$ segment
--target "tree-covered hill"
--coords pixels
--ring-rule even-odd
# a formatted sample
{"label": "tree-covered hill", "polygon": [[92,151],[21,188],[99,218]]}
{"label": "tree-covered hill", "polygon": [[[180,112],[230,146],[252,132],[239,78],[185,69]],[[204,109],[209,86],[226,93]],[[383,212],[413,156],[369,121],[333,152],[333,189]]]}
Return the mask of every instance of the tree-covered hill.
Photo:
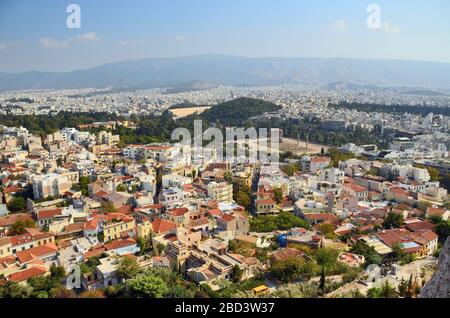
{"label": "tree-covered hill", "polygon": [[274,112],[280,110],[281,106],[276,105],[270,102],[251,98],[240,98],[219,104],[206,111],[201,114],[201,117],[210,122],[218,122],[224,125],[234,126],[239,125],[243,125],[249,118],[260,115],[267,112]]}

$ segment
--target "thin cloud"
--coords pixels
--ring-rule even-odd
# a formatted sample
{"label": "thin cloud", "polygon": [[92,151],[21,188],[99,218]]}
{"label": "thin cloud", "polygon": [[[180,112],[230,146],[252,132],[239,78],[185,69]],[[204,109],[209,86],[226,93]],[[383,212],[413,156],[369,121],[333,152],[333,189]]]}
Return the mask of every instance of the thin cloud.
{"label": "thin cloud", "polygon": [[346,21],[342,19],[338,20],[330,26],[334,30],[341,31],[345,31],[349,30],[349,27]]}
{"label": "thin cloud", "polygon": [[5,51],[11,49],[18,48],[22,47],[22,43],[18,42],[12,43],[4,42],[0,42],[0,51]]}
{"label": "thin cloud", "polygon": [[186,37],[183,35],[177,35],[175,36],[175,40],[177,43],[181,43],[186,41]]}
{"label": "thin cloud", "polygon": [[58,41],[52,38],[48,37],[41,38],[40,41],[41,45],[46,48],[53,49],[64,49],[78,43],[86,43],[99,41],[101,38],[94,32],[90,32],[92,33],[88,33],[77,36],[64,41]]}
{"label": "thin cloud", "polygon": [[387,22],[383,22],[382,25],[382,31],[389,33],[399,33],[400,31],[400,27],[389,23]]}

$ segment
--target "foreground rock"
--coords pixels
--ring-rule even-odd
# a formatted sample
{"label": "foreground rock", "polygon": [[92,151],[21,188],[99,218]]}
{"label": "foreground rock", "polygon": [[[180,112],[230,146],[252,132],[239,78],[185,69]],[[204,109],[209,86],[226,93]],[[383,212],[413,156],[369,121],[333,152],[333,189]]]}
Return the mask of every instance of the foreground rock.
{"label": "foreground rock", "polygon": [[420,295],[421,298],[450,298],[450,236],[446,242],[443,248],[439,258],[439,264],[438,268],[436,272],[432,278],[423,288]]}

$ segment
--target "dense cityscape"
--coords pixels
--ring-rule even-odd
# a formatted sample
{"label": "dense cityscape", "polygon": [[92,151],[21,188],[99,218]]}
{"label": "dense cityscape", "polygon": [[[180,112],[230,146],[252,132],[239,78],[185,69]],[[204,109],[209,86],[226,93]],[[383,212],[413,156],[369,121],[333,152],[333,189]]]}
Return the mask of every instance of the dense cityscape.
{"label": "dense cityscape", "polygon": [[[0,95],[2,117],[0,142],[2,203],[0,211],[1,296],[46,297],[388,297],[416,297],[427,294],[427,285],[438,268],[438,259],[450,230],[450,209],[448,193],[450,186],[450,118],[446,114],[449,96],[406,95],[386,89],[389,93],[289,86],[244,88],[220,86],[203,90],[170,93],[162,89],[118,93],[96,89],[5,92]],[[217,125],[238,125],[226,116],[210,117],[232,105],[257,110],[243,119],[257,126],[270,123],[282,131],[279,165],[215,157],[199,161],[178,142],[133,143],[122,137],[131,131],[138,135],[147,121],[167,116],[181,125],[198,118],[208,118]],[[79,113],[77,127],[62,125],[49,133],[48,128],[12,120],[26,116],[44,117],[39,125],[62,113],[66,118]],[[359,140],[344,141],[322,137],[342,133],[349,137],[355,131],[366,133],[371,143],[364,144]],[[386,112],[367,112],[352,108],[352,103],[385,105]],[[257,111],[262,100],[278,107],[276,111]],[[408,105],[410,112],[400,113],[388,105]],[[425,115],[415,112],[425,104],[436,111]],[[98,113],[97,122],[85,115]],[[295,129],[303,124],[308,127],[307,131]]]}
{"label": "dense cityscape", "polygon": [[450,2],[443,0],[414,1],[240,0],[156,0],[110,1],[0,0],[0,301],[19,314],[74,315],[137,314],[180,314],[206,317],[216,314],[272,314],[277,316],[342,314],[366,315],[371,312],[381,315],[390,313],[389,303],[405,317],[450,298],[450,18]]}

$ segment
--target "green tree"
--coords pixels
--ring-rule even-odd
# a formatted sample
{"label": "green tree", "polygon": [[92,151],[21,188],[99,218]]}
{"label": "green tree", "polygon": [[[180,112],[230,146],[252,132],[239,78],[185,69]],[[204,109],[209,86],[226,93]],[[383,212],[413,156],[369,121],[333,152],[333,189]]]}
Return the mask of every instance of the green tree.
{"label": "green tree", "polygon": [[238,265],[234,265],[232,271],[233,282],[235,283],[239,283],[242,279],[244,271],[243,273],[243,271]]}
{"label": "green tree", "polygon": [[335,239],[337,235],[334,232],[334,228],[333,224],[326,222],[319,224],[318,226],[318,230],[328,239]]}
{"label": "green tree", "polygon": [[367,294],[368,298],[398,298],[398,294],[394,287],[392,287],[387,281],[380,287],[374,287],[370,289],[369,289]]}
{"label": "green tree", "polygon": [[277,188],[273,190],[275,198],[276,203],[278,204],[282,202],[283,198],[283,194],[281,189],[279,188]]}
{"label": "green tree", "polygon": [[119,192],[127,192],[128,188],[127,185],[123,184],[119,184],[116,188],[116,191]]}
{"label": "green tree", "polygon": [[364,242],[360,240],[359,239],[352,247],[350,251],[355,254],[363,255],[365,258],[365,265],[376,264],[380,264],[382,261],[382,257],[377,253],[373,247],[369,246]]}
{"label": "green tree", "polygon": [[8,209],[12,212],[17,212],[22,211],[26,209],[26,201],[24,197],[14,196],[8,204]]}
{"label": "green tree", "polygon": [[0,284],[0,298],[29,298],[32,296],[33,290],[31,287],[27,286],[20,285],[14,282],[9,281],[3,284]]}
{"label": "green tree", "polygon": [[144,275],[146,274],[141,274],[131,279],[126,283],[127,288],[127,292],[129,296],[139,298],[161,298],[165,296],[169,291],[169,290],[164,280],[159,277]]}
{"label": "green tree", "polygon": [[141,255],[144,254],[148,247],[147,241],[142,237],[138,237],[137,242],[137,244],[140,250],[140,252],[139,252]]}
{"label": "green tree", "polygon": [[321,248],[316,252],[315,256],[317,264],[322,268],[321,274],[320,285],[320,289],[321,289],[323,293],[325,288],[326,270],[333,266],[336,262],[338,254],[338,251],[328,248]]}
{"label": "green tree", "polygon": [[26,232],[26,228],[34,228],[36,227],[36,223],[32,220],[28,219],[23,219],[25,220],[19,220],[14,223],[11,227],[11,233],[14,235],[20,235],[25,233]]}
{"label": "green tree", "polygon": [[291,213],[287,212],[282,212],[276,215],[270,215],[254,217],[250,219],[250,230],[257,232],[270,232],[276,230],[283,230],[290,229],[296,227],[300,227],[308,229],[311,228],[310,224],[306,221],[298,217]]}
{"label": "green tree", "polygon": [[311,278],[316,272],[317,268],[313,262],[305,261],[303,258],[291,257],[284,260],[275,261],[272,265],[270,269],[270,273],[276,278],[283,283],[296,282],[302,280],[307,280]]}
{"label": "green tree", "polygon": [[135,258],[127,257],[126,256],[120,258],[119,263],[117,269],[117,274],[120,278],[128,280],[129,279],[135,277],[139,274],[140,270],[139,264],[138,263]]}
{"label": "green tree", "polygon": [[161,243],[158,243],[156,247],[157,250],[159,255],[162,255],[165,250],[165,245]]}
{"label": "green tree", "polygon": [[383,227],[387,229],[396,228],[400,228],[404,223],[403,215],[401,214],[390,212],[389,212],[387,216],[385,218],[383,223]]}

